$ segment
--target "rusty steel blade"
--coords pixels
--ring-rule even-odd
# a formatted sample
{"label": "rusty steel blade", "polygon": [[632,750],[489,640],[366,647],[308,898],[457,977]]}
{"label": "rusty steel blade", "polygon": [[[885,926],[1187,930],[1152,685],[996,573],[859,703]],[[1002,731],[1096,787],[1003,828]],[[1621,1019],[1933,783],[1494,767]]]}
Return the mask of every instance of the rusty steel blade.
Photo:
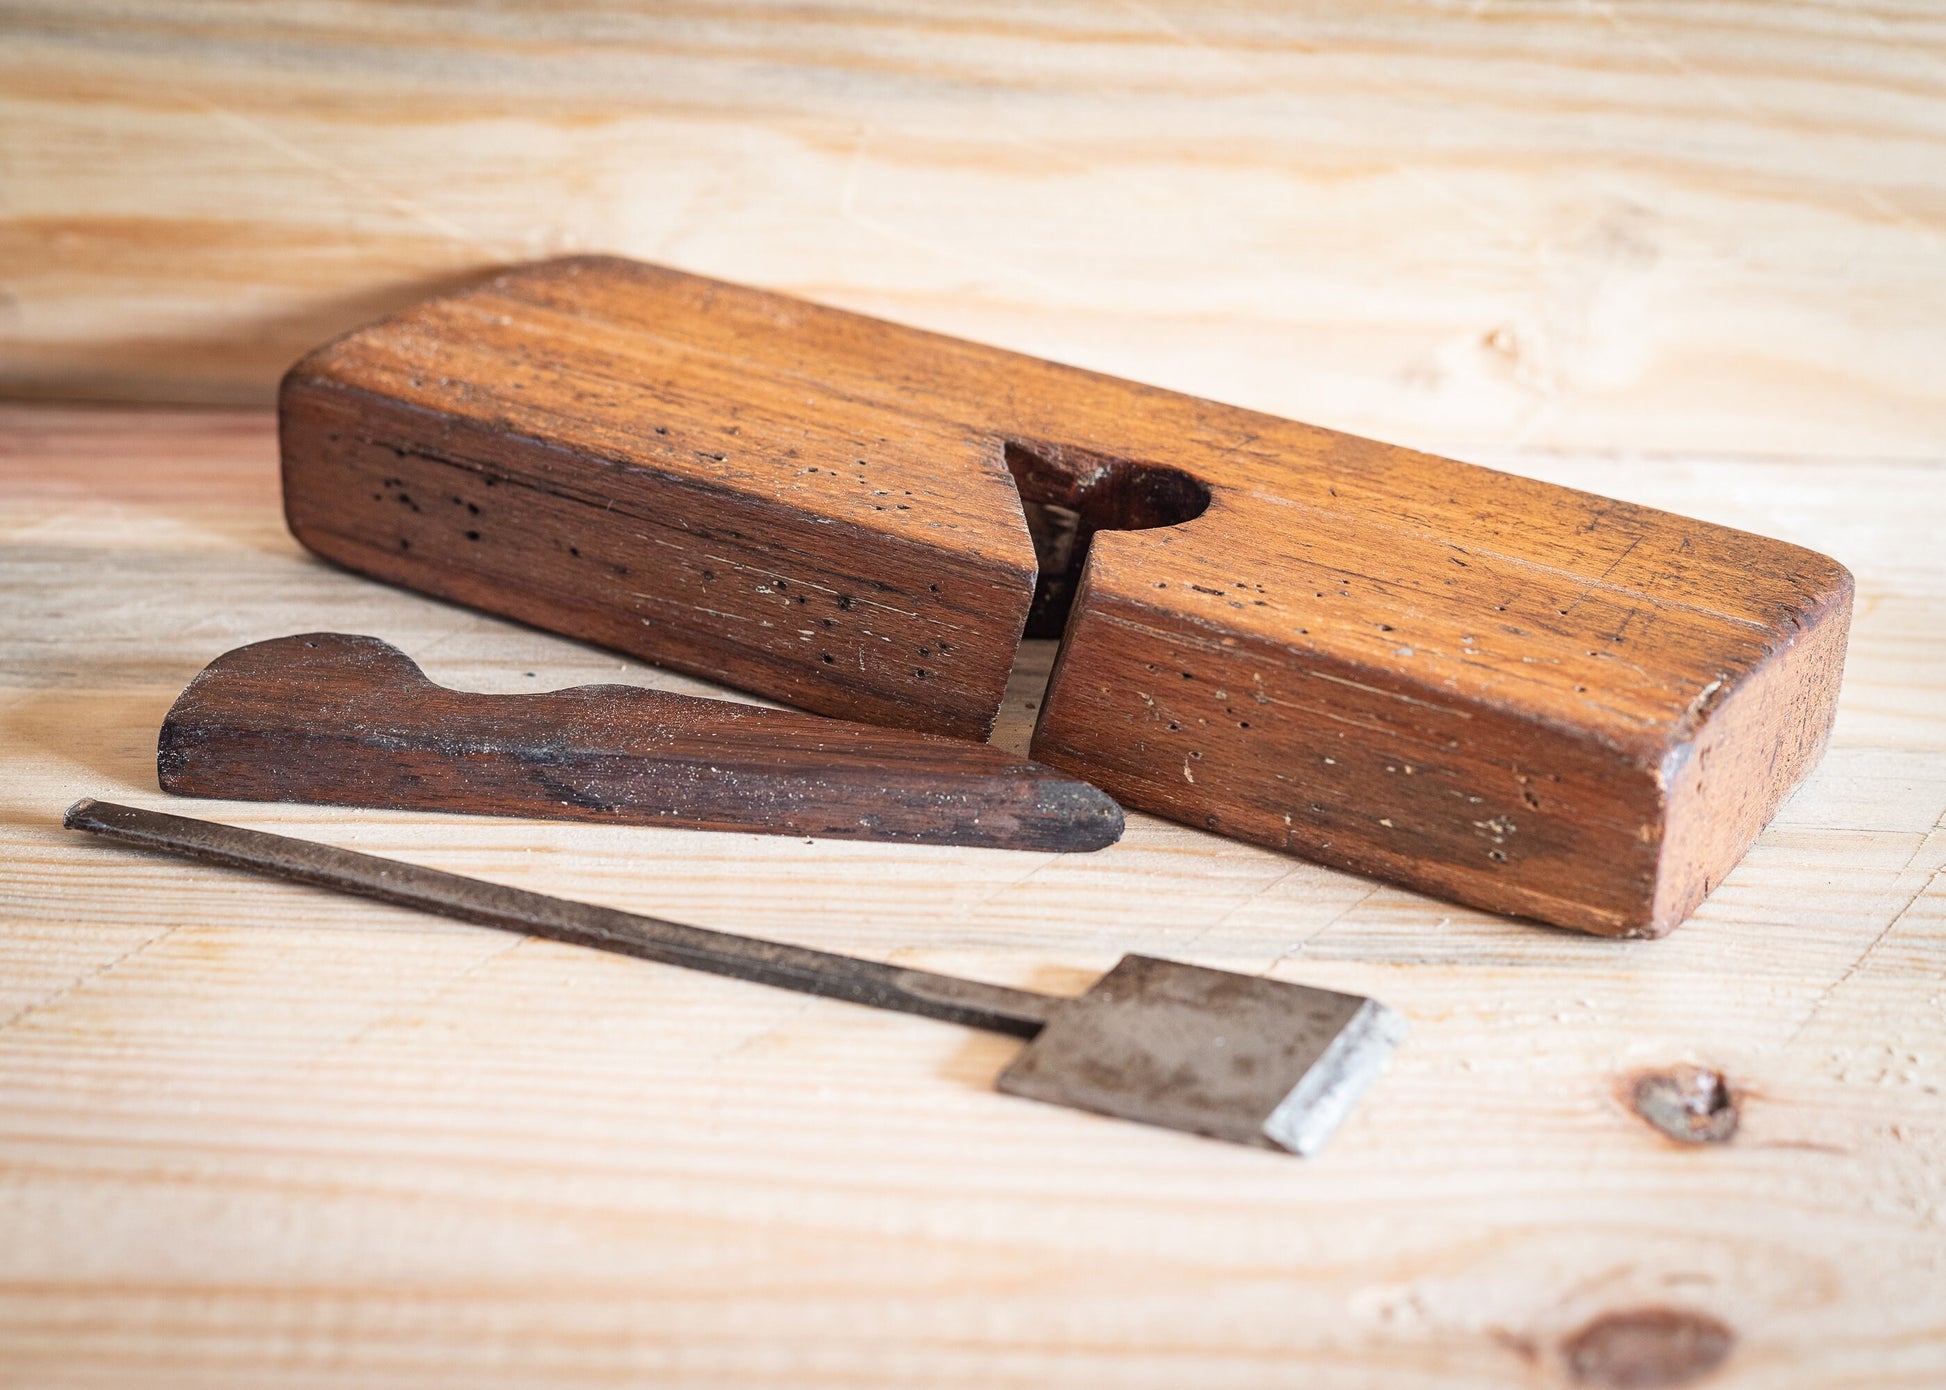
{"label": "rusty steel blade", "polygon": [[543,895],[313,842],[84,798],[67,810],[64,825],[131,845],[379,900],[487,926],[1022,1037],[1031,1042],[998,1081],[1011,1094],[1242,1143],[1312,1154],[1340,1123],[1404,1034],[1400,1014],[1368,998],[1131,954],[1078,998],[1067,999],[706,929]]}

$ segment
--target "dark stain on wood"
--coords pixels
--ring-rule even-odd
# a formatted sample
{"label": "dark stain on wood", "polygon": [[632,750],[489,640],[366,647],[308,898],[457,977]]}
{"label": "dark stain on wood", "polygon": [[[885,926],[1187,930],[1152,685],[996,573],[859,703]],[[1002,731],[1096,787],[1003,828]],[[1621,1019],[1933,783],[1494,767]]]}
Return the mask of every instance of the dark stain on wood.
{"label": "dark stain on wood", "polygon": [[201,672],[169,711],[159,736],[157,764],[161,789],[182,795],[654,825],[806,836],[1041,850],[1093,850],[1115,842],[1123,830],[1122,811],[1108,795],[1063,772],[967,741],[619,685],[584,686],[550,693],[491,695],[453,691],[432,683],[409,658],[375,637],[315,633],[257,643],[226,653]]}
{"label": "dark stain on wood", "polygon": [[1762,537],[747,289],[613,258],[579,257],[525,267],[341,338],[293,367],[279,398],[286,516],[314,552],[363,573],[567,633],[823,714],[981,739],[990,731],[1023,628],[1065,633],[1034,738],[1034,757],[1089,779],[1130,807],[1480,906],[1610,935],[1658,935],[1680,922],[1725,875],[1823,750],[1835,706],[1853,596],[1850,574],[1827,557]]}
{"label": "dark stain on wood", "polygon": [[1721,1144],[1729,1142],[1737,1132],[1740,1116],[1738,1100],[1725,1076],[1713,1069],[1683,1064],[1635,1075],[1625,1085],[1630,1110],[1667,1137],[1685,1145]]}
{"label": "dark stain on wood", "polygon": [[1575,1383],[1610,1390],[1652,1390],[1689,1384],[1712,1373],[1726,1361],[1737,1342],[1733,1330],[1714,1316],[1696,1310],[1659,1307],[1648,1307],[1607,1313],[1591,1321],[1567,1338],[1561,1349],[1570,1375]]}

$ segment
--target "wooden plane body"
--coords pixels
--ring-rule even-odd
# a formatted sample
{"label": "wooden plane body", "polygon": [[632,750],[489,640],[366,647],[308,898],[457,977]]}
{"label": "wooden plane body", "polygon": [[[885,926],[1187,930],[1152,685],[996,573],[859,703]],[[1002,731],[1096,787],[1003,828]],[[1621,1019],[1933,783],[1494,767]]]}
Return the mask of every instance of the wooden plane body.
{"label": "wooden plane body", "polygon": [[1681,921],[1724,875],[1820,754],[1833,718],[1850,612],[1851,577],[1836,561],[1783,542],[752,290],[613,258],[581,257],[522,268],[343,337],[294,366],[281,391],[286,515],[303,544],[348,568],[604,645],[820,713],[978,739],[989,733],[1023,629],[1063,634],[1032,756],[1098,784],[1126,806],[1499,911],[1611,935],[1657,935]]}

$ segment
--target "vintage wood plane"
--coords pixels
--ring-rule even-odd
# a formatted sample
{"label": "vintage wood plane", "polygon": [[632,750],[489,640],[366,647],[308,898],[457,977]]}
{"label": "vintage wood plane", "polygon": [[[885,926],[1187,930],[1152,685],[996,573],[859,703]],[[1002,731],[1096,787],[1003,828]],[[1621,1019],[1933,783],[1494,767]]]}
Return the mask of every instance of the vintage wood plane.
{"label": "vintage wood plane", "polygon": [[1681,921],[1722,878],[1819,755],[1832,723],[1853,591],[1843,566],[1799,546],[752,290],[611,257],[576,257],[521,268],[342,337],[294,366],[280,393],[284,485],[289,525],[308,548],[354,570],[601,644],[816,712],[978,739],[990,731],[1023,630],[1063,636],[1032,755],[1100,785],[1128,806],[1472,904],[1610,935],[1657,935]]}

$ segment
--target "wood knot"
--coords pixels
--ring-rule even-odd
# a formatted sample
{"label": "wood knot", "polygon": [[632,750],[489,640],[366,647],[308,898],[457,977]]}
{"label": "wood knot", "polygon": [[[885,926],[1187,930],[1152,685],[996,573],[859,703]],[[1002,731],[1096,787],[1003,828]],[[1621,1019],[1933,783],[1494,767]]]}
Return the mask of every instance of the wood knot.
{"label": "wood knot", "polygon": [[1724,1144],[1735,1135],[1739,1122],[1739,1107],[1733,1091],[1721,1073],[1711,1069],[1685,1064],[1636,1075],[1628,1089],[1628,1104],[1636,1114],[1667,1137],[1684,1144]]}
{"label": "wood knot", "polygon": [[1736,1341],[1735,1333],[1717,1318],[1696,1310],[1649,1307],[1607,1313],[1586,1324],[1563,1343],[1562,1350],[1570,1375],[1576,1383],[1614,1390],[1649,1390],[1686,1384],[1715,1371],[1728,1357]]}

